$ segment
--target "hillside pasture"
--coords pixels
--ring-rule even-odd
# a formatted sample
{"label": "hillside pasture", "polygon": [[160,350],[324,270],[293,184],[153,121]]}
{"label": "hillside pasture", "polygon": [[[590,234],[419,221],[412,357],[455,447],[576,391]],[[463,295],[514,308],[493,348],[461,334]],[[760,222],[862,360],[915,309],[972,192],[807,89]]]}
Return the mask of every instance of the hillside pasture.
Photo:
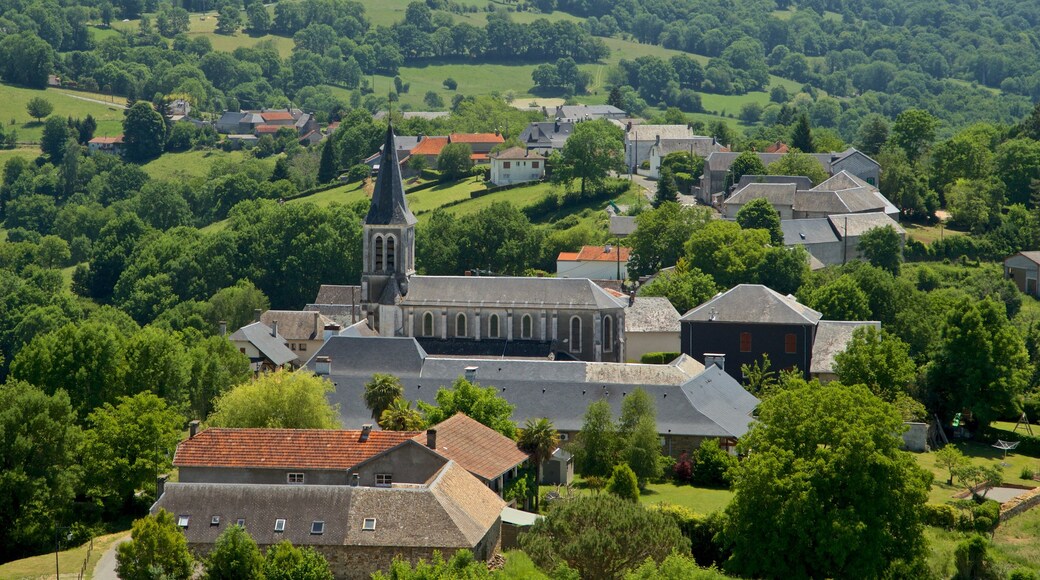
{"label": "hillside pasture", "polygon": [[29,116],[25,106],[33,97],[43,97],[55,107],[51,114],[64,117],[83,118],[90,113],[97,121],[98,125],[95,136],[114,136],[122,133],[123,109],[114,104],[110,105],[87,99],[103,100],[109,97],[88,93],[82,93],[54,88],[50,88],[43,90],[18,87],[0,83],[0,120],[3,124],[5,131],[11,128],[16,130],[19,143],[36,144],[41,140],[44,123]]}

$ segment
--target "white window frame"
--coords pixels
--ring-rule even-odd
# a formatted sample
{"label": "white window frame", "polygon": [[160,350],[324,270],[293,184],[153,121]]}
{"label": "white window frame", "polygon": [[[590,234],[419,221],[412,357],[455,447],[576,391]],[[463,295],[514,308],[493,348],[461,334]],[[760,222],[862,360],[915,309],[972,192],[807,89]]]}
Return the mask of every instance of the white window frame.
{"label": "white window frame", "polygon": [[190,515],[179,515],[177,524],[179,526],[177,527],[186,528],[189,526],[190,519]]}
{"label": "white window frame", "polygon": [[376,527],[376,518],[364,518],[362,530],[365,531],[375,531]]}
{"label": "white window frame", "polygon": [[313,535],[323,535],[324,531],[325,523],[324,521],[313,521],[312,524],[310,533]]}
{"label": "white window frame", "polygon": [[278,518],[275,522],[274,527],[274,532],[281,533],[285,531],[286,524],[286,520],[282,518]]}
{"label": "white window frame", "polygon": [[220,522],[221,519],[219,515],[212,515],[210,525],[213,526],[219,526]]}

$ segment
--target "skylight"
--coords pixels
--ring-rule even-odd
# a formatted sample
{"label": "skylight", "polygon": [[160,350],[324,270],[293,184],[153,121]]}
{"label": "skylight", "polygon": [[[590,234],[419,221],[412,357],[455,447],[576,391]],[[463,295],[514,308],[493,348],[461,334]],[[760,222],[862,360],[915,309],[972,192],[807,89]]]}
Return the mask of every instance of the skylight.
{"label": "skylight", "polygon": [[363,524],[363,531],[374,531],[376,526],[376,518],[365,518]]}
{"label": "skylight", "polygon": [[324,530],[324,521],[313,521],[311,529],[311,534],[318,535],[323,534]]}
{"label": "skylight", "polygon": [[282,532],[285,530],[286,520],[284,519],[276,519],[274,530],[276,532]]}
{"label": "skylight", "polygon": [[185,515],[182,515],[178,517],[178,526],[183,528],[187,528],[189,523],[189,516]]}

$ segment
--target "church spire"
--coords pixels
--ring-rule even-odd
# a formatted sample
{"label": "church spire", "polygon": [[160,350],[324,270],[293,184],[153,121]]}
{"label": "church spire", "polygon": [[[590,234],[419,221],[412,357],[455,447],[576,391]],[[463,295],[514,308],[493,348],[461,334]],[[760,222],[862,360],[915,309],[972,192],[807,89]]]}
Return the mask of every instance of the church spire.
{"label": "church spire", "polygon": [[388,122],[385,140],[379,162],[379,169],[369,211],[365,219],[365,225],[416,225],[417,220],[408,208],[396,148],[392,124]]}

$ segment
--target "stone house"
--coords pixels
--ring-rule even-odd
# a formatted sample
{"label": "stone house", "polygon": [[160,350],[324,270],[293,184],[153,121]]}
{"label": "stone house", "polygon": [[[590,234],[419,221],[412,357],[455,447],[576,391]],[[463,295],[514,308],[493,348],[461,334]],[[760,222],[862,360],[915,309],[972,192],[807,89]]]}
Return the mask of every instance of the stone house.
{"label": "stone house", "polygon": [[573,122],[577,122],[589,120],[606,119],[621,120],[628,117],[627,113],[623,110],[614,106],[606,104],[599,105],[579,104],[581,105],[561,105],[556,107],[554,117],[566,121]]}
{"label": "stone house", "polygon": [[489,162],[489,154],[494,147],[501,144],[505,141],[503,136],[496,131],[495,133],[480,133],[476,134],[456,133],[449,135],[449,143],[461,143],[469,145],[472,151],[471,159],[477,164],[485,164]]}
{"label": "stone house", "polygon": [[831,321],[821,320],[817,326],[816,335],[814,340],[812,357],[810,365],[810,377],[818,379],[821,383],[825,383],[837,380],[835,356],[844,351],[851,340],[854,331],[862,327],[873,327],[880,331],[881,327],[880,322],[870,321]]}
{"label": "stone house", "polygon": [[267,310],[260,315],[260,322],[271,327],[277,326],[280,335],[290,349],[302,360],[306,360],[319,349],[325,338],[324,333],[326,326],[335,325],[335,321],[315,311]]}
{"label": "stone house", "polygon": [[561,252],[557,259],[557,278],[579,278],[595,280],[625,280],[627,276],[627,264],[630,258],[631,252],[630,248],[608,244],[601,246],[582,246],[578,252]]}
{"label": "stone house", "polygon": [[519,469],[530,460],[528,454],[520,450],[515,441],[497,432],[462,413],[458,413],[412,438],[417,442],[444,458],[455,462],[464,468],[479,480],[501,496],[507,484],[516,478]]}
{"label": "stone house", "polygon": [[[694,156],[704,158],[713,152],[729,150],[712,137],[698,136],[688,138],[658,139],[648,150],[649,162],[649,176],[655,179],[660,178],[660,168],[662,160],[669,154],[679,152],[689,153]],[[688,190],[681,193],[688,194]],[[696,178],[698,176],[694,175],[690,177]]]}
{"label": "stone house", "polygon": [[800,187],[796,179],[788,178],[792,181],[785,184],[780,176],[771,176],[768,182],[745,182],[744,177],[729,197],[722,202],[723,216],[729,219],[735,219],[737,213],[746,203],[759,198],[766,198],[780,215],[781,220],[825,218],[831,215],[882,212],[894,218],[898,217],[900,211],[873,186],[845,171],[841,171],[818,185],[807,189]]}
{"label": "stone house", "polygon": [[686,125],[660,125],[630,124],[626,126],[624,139],[625,159],[626,167],[630,168],[637,167],[645,161],[649,162],[651,148],[661,142],[683,140],[691,140],[696,138],[692,130]]}
{"label": "stone house", "polygon": [[545,157],[520,147],[513,147],[489,156],[490,162],[490,182],[497,186],[509,185],[541,180],[545,175]]}
{"label": "stone house", "polygon": [[1004,277],[1013,281],[1019,290],[1031,296],[1040,297],[1040,290],[1038,290],[1038,279],[1040,279],[1040,251],[1023,251],[1004,259]]}
{"label": "stone house", "polygon": [[572,133],[575,123],[558,119],[551,122],[532,122],[524,129],[519,138],[527,150],[548,156],[552,151],[559,151],[563,149],[565,143]]}

